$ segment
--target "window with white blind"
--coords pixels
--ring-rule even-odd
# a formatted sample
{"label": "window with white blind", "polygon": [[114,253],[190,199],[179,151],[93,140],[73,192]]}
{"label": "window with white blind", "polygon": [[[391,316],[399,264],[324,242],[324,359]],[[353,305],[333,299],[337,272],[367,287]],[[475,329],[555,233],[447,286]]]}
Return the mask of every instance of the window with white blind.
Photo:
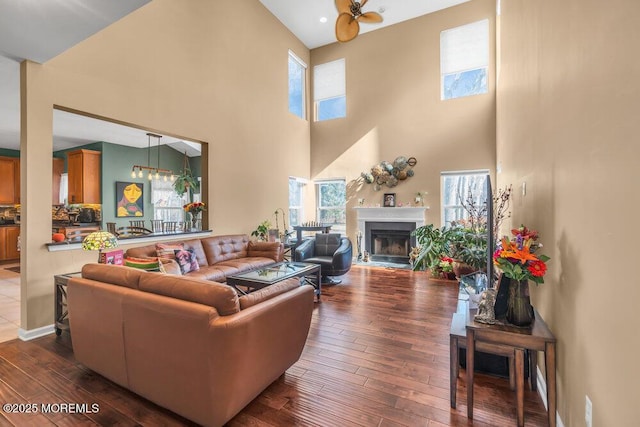
{"label": "window with white blind", "polygon": [[288,85],[289,111],[294,114],[303,119],[306,117],[305,99],[306,85],[306,72],[307,64],[291,51],[289,51],[288,60]]}
{"label": "window with white blind", "polygon": [[172,181],[156,180],[151,180],[151,202],[154,208],[154,219],[169,221],[184,222],[185,216],[183,206],[189,202],[188,193],[184,193],[184,196],[179,196],[174,190]]}
{"label": "window with white blind", "polygon": [[318,65],[314,67],[314,92],[315,120],[320,121],[346,117],[346,88],[345,65],[345,59],[341,59]]}
{"label": "window with white blind", "polygon": [[486,19],[440,32],[441,34],[440,40],[441,66],[441,99],[446,100],[489,92],[487,80],[489,60],[489,20]]}

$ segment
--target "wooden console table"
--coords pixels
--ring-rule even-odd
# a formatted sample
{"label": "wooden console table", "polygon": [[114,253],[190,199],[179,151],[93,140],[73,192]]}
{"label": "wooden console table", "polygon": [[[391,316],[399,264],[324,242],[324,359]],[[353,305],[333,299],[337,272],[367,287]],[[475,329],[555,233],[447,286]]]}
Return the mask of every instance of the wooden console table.
{"label": "wooden console table", "polygon": [[67,284],[70,279],[76,277],[81,277],[81,272],[75,272],[73,273],[63,274],[54,276],[54,290],[55,294],[54,316],[55,332],[57,336],[60,336],[63,330],[69,331],[69,325],[67,305]]}
{"label": "wooden console table", "polygon": [[487,344],[498,346],[502,349],[511,348],[515,361],[515,373],[517,408],[517,426],[524,426],[524,351],[529,350],[534,352],[531,356],[531,374],[532,388],[535,389],[536,356],[535,352],[543,351],[545,355],[545,361],[547,388],[548,425],[552,427],[556,427],[556,340],[539,313],[535,311],[535,319],[531,328],[520,328],[508,325],[490,325],[473,321],[474,312],[469,313],[466,323],[466,334],[467,360],[466,364],[467,382],[467,413],[470,420],[473,416],[474,352]]}

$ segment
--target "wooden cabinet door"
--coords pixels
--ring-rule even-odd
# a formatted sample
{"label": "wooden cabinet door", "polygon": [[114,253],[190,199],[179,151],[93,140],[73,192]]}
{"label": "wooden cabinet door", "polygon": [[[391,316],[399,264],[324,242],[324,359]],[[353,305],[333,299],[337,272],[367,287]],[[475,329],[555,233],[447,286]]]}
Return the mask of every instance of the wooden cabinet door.
{"label": "wooden cabinet door", "polygon": [[18,251],[18,238],[20,234],[20,226],[5,227],[6,233],[6,260],[13,260],[20,259],[20,251]]}
{"label": "wooden cabinet door", "polygon": [[60,204],[59,198],[60,194],[60,188],[61,176],[64,171],[64,159],[60,158],[53,158],[52,169],[52,204],[56,205]]}
{"label": "wooden cabinet door", "polygon": [[0,261],[8,260],[7,255],[7,227],[0,227]]}
{"label": "wooden cabinet door", "polygon": [[84,203],[101,203],[100,194],[100,152],[89,150],[77,150],[67,154],[68,158],[67,162],[68,182],[68,202],[71,204]]}
{"label": "wooden cabinet door", "polygon": [[12,204],[19,203],[19,179],[20,175],[19,168],[19,159],[7,157],[0,157],[0,204]]}

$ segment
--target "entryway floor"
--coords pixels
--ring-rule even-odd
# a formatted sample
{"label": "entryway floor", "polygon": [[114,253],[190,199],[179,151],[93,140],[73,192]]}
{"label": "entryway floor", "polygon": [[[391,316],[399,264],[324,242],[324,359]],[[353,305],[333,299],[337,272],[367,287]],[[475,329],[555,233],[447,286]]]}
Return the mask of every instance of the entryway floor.
{"label": "entryway floor", "polygon": [[20,326],[20,274],[7,269],[10,267],[19,267],[19,264],[7,264],[0,266],[0,342],[8,341],[18,337],[18,330]]}

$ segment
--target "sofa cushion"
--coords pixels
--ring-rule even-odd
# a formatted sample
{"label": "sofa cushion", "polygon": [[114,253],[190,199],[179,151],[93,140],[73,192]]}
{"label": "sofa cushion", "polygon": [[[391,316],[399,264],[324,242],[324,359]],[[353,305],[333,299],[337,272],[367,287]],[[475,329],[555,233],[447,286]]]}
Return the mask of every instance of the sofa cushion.
{"label": "sofa cushion", "polygon": [[82,277],[89,279],[108,283],[134,289],[139,289],[139,279],[144,275],[148,275],[145,271],[129,267],[109,264],[99,264],[87,264],[82,267]]}
{"label": "sofa cushion", "polygon": [[199,265],[201,266],[212,265],[212,264],[208,259],[202,244],[201,239],[195,239],[189,240],[184,241],[184,249],[192,249],[194,252]]}
{"label": "sofa cushion", "polygon": [[158,257],[141,258],[131,257],[126,257],[124,260],[124,265],[130,267],[153,272],[164,272],[164,269]]}
{"label": "sofa cushion", "polygon": [[341,238],[339,233],[317,233],[315,239],[315,256],[332,256],[340,246],[341,242]]}
{"label": "sofa cushion", "polygon": [[154,246],[156,247],[156,252],[158,257],[171,259],[175,259],[175,251],[184,249],[184,245],[181,243],[158,243]]}
{"label": "sofa cushion", "polygon": [[300,279],[296,278],[290,278],[278,283],[274,284],[240,297],[239,300],[241,310],[243,310],[281,294],[300,286]]}
{"label": "sofa cushion", "polygon": [[180,267],[181,273],[184,274],[194,271],[194,272],[200,269],[194,250],[190,248],[188,249],[175,250],[175,258]]}
{"label": "sofa cushion", "polygon": [[283,245],[279,242],[256,242],[252,241],[248,243],[247,257],[258,257],[269,258],[276,262],[280,259],[280,251]]}
{"label": "sofa cushion", "polygon": [[176,276],[153,274],[147,274],[139,279],[139,290],[202,304],[215,308],[221,316],[230,315],[239,311],[239,306],[238,297],[234,289],[229,286],[220,283],[195,279],[184,276]]}
{"label": "sofa cushion", "polygon": [[246,257],[249,240],[248,235],[225,235],[221,236],[214,236],[201,239],[201,242],[205,252],[209,265],[213,265],[218,263],[224,261]]}

